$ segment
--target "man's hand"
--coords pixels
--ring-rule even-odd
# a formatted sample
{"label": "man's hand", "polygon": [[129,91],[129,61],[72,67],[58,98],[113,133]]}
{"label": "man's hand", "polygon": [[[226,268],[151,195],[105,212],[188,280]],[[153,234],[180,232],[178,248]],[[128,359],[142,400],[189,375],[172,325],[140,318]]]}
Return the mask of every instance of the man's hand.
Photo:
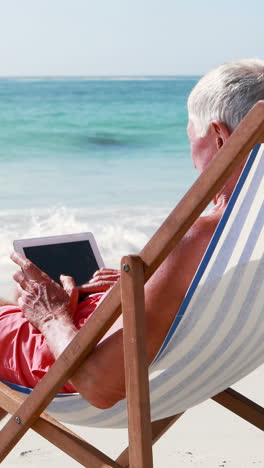
{"label": "man's hand", "polygon": [[11,259],[24,270],[16,272],[13,278],[19,284],[20,294],[18,300],[18,304],[22,310],[26,318],[30,321],[32,325],[41,330],[43,326],[47,321],[58,318],[59,316],[70,317],[75,310],[78,302],[78,291],[74,284],[74,280],[70,277],[61,275],[61,280],[63,288],[54,281],[46,274],[34,265],[31,261],[16,253],[11,253]]}
{"label": "man's hand", "polygon": [[111,288],[118,280],[120,277],[120,271],[118,270],[105,268],[101,268],[101,269],[95,272],[92,279],[87,283],[79,287],[78,288],[80,294],[87,294],[91,293],[104,292]]}

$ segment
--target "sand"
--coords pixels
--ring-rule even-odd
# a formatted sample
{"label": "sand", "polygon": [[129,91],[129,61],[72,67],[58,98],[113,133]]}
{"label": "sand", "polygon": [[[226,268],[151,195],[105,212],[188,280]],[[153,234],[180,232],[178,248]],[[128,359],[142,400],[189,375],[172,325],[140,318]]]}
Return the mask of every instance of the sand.
{"label": "sand", "polygon": [[[210,400],[188,411],[167,433],[154,447],[154,468],[190,468],[202,467],[209,468],[223,467],[230,468],[246,468],[251,467],[264,468],[264,439],[263,432],[233,414],[216,403]],[[38,467],[47,466],[51,468],[60,466],[67,467],[81,466],[41,437],[30,430],[8,456],[2,464],[3,467],[18,466],[22,468],[30,466]],[[99,448],[103,450],[112,457],[118,456],[119,452],[127,445],[127,430],[108,430],[85,428],[74,426],[68,426],[74,431]],[[262,366],[236,384],[234,388],[263,406],[264,402],[263,384],[264,380],[264,366]]]}

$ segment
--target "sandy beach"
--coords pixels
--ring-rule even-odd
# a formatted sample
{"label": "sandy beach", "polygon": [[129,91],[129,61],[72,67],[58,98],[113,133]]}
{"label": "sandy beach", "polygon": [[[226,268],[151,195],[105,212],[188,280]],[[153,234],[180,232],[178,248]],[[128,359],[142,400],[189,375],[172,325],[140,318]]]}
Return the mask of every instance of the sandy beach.
{"label": "sandy beach", "polygon": [[[264,440],[263,433],[258,429],[242,420],[213,401],[208,401],[188,411],[168,432],[154,447],[154,468],[172,468],[176,467],[197,468],[203,467],[208,468],[246,468],[251,467],[264,468]],[[48,466],[51,468],[59,466],[69,467],[80,466],[79,464],[54,447],[48,442],[32,431],[29,431],[3,462],[1,466],[8,467]],[[109,430],[82,428],[75,426],[68,426],[74,431],[91,443],[103,450],[109,455],[113,457],[117,456],[126,445],[127,439],[126,430]],[[264,372],[264,366],[262,366],[232,387],[263,406],[264,402],[263,388]]]}

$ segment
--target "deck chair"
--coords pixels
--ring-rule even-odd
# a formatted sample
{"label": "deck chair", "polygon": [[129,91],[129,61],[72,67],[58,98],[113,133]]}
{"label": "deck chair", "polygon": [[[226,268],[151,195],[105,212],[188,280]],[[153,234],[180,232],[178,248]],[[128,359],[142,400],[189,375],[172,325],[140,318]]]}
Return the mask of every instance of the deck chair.
{"label": "deck chair", "polygon": [[[228,140],[217,156],[138,256],[125,256],[121,262],[121,281],[107,295],[87,324],[78,333],[50,370],[33,391],[17,386],[12,387],[0,382],[0,420],[9,413],[10,417],[0,434],[0,456],[1,462],[30,427],[83,465],[96,468],[110,467],[153,468],[152,444],[189,408],[209,398],[213,399],[260,429],[264,430],[264,409],[228,387],[264,362],[264,325],[263,292],[264,270],[263,255],[264,131],[264,101],[256,104]],[[144,284],[190,227],[237,167],[250,155],[228,205],[168,334],[160,350],[149,369],[146,357],[144,307]],[[126,399],[108,410],[99,410],[91,406],[77,394],[56,395],[60,389],[92,350],[121,312],[121,305],[124,318],[124,350],[126,377]],[[57,421],[57,417],[61,421],[99,427],[128,427],[129,437],[129,447],[114,461]],[[30,391],[25,400],[21,393]],[[43,412],[47,408],[48,414]]]}

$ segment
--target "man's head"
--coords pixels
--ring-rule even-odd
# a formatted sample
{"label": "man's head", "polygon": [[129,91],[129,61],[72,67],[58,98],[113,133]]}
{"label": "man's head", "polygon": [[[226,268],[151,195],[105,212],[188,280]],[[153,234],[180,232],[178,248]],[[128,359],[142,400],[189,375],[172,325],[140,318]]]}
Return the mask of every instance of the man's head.
{"label": "man's head", "polygon": [[188,132],[192,146],[192,153],[195,165],[199,171],[202,171],[209,161],[223,144],[242,119],[256,102],[260,100],[264,100],[264,60],[254,59],[246,59],[238,61],[226,63],[211,71],[201,78],[190,94],[188,101],[188,107],[189,119]]}

